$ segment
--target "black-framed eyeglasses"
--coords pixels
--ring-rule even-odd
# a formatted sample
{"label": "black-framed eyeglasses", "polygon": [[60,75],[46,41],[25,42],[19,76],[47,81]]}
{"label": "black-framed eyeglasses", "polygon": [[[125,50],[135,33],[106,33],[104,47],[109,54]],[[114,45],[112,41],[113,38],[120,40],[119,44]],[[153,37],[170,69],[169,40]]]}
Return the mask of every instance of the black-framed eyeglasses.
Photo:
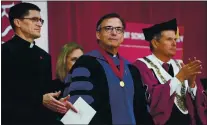
{"label": "black-framed eyeglasses", "polygon": [[117,27],[107,26],[103,26],[105,27],[101,27],[100,29],[104,29],[105,31],[109,33],[113,32],[114,28],[116,32],[117,33],[119,34],[124,33],[124,28],[122,27]]}
{"label": "black-framed eyeglasses", "polygon": [[42,25],[44,24],[44,20],[41,18],[35,17],[31,17],[33,18],[19,18],[22,19],[28,19],[36,23],[38,23],[40,21]]}

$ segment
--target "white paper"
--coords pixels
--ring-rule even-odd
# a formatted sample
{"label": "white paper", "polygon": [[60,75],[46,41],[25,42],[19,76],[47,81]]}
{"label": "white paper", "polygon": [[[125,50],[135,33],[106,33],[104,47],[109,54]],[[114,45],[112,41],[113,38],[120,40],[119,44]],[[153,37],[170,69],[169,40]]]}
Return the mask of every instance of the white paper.
{"label": "white paper", "polygon": [[89,123],[94,116],[96,112],[91,106],[80,97],[79,97],[73,105],[78,111],[78,113],[76,113],[70,109],[68,111],[63,117],[61,120],[62,123],[66,125],[67,123],[67,125],[70,124],[89,124]]}

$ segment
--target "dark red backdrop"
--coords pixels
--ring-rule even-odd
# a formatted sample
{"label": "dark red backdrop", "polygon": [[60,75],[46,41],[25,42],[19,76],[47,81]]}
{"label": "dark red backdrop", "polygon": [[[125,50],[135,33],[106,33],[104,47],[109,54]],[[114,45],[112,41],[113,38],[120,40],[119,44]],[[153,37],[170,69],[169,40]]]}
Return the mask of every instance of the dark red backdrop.
{"label": "dark red backdrop", "polygon": [[169,20],[176,17],[178,21],[178,25],[182,25],[185,29],[184,46],[184,62],[186,62],[188,58],[195,56],[203,62],[203,74],[199,77],[207,77],[207,55],[207,6],[207,2],[53,2],[48,2],[49,36],[49,53],[52,55],[53,77],[55,73],[55,66],[57,57],[61,47],[66,43],[71,41],[75,41],[83,46],[86,52],[96,48],[97,46],[95,34],[95,26],[98,19],[106,13],[115,12],[119,13],[126,21],[130,22],[141,23],[145,23],[150,24],[159,23],[164,20]]}

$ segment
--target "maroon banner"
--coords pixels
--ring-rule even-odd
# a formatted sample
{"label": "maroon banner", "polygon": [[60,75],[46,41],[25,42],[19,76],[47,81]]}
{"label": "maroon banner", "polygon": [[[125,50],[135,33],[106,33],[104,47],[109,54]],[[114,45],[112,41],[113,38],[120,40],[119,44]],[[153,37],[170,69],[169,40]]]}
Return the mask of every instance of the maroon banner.
{"label": "maroon banner", "polygon": [[9,9],[16,4],[20,2],[21,1],[12,1],[14,2],[10,1],[2,1],[1,4],[1,16],[2,14],[1,19],[2,20],[1,27],[1,42],[5,42],[12,38],[13,34],[14,36],[14,31],[13,31],[9,21],[8,12],[9,14]]}
{"label": "maroon banner", "polygon": [[[133,62],[138,58],[140,58],[148,55],[152,53],[151,52],[149,46],[149,42],[145,40],[144,33],[143,35],[142,29],[145,28],[152,26],[153,24],[132,23],[126,23],[126,29],[124,35],[125,40],[124,41],[121,45],[120,49],[119,47],[119,52],[121,56],[122,56],[131,62]],[[183,55],[183,41],[184,35],[183,37],[184,31],[184,27],[180,27],[179,25],[179,37],[176,42],[177,42],[177,48],[176,55],[173,57],[177,59],[182,59]]]}

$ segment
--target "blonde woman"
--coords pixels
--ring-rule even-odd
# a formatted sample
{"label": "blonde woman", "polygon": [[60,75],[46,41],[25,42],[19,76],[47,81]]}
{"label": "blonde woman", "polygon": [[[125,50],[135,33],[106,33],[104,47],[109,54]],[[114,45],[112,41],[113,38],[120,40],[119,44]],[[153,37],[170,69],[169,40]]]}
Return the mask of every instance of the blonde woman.
{"label": "blonde woman", "polygon": [[71,68],[78,58],[83,55],[83,48],[78,44],[74,42],[70,42],[70,43],[65,44],[62,48],[57,59],[56,68],[56,78],[57,79],[53,80],[53,83],[55,91],[64,90],[65,86],[65,81],[68,81],[69,77],[69,76],[67,77],[68,74]]}
{"label": "blonde woman", "polygon": [[61,82],[64,82],[67,75],[73,65],[79,57],[83,55],[83,50],[81,46],[74,42],[70,42],[72,43],[65,44],[61,50],[61,51],[58,57],[56,67],[56,77],[58,80],[59,78]]}

